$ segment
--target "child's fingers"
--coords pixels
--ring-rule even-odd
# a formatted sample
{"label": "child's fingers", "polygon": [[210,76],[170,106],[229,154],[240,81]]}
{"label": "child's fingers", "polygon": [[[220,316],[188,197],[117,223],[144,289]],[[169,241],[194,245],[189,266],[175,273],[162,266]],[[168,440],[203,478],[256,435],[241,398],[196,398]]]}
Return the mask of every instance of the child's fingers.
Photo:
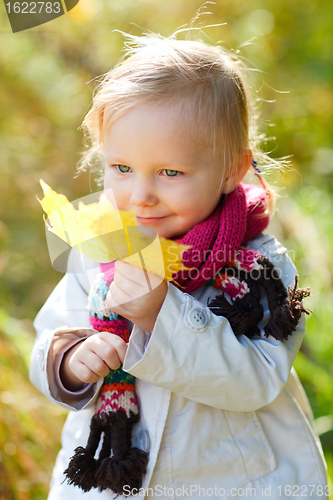
{"label": "child's fingers", "polygon": [[[107,376],[110,370],[110,366],[106,363],[101,355],[96,353],[92,351],[86,351],[84,358],[81,362],[90,370],[99,377],[103,377]],[[120,362],[118,356],[116,352],[114,352],[112,357],[111,364],[115,367],[120,367]],[[117,368],[112,368],[115,369]]]}
{"label": "child's fingers", "polygon": [[142,269],[138,267],[132,265],[128,263],[121,260],[117,260],[115,263],[115,267],[116,273],[119,273],[125,277],[128,277],[135,281],[139,278],[140,278],[140,270],[142,273]]}
{"label": "child's fingers", "polygon": [[107,334],[106,341],[109,346],[105,348],[104,352],[103,359],[111,369],[116,369],[119,368],[120,364],[115,368],[114,367],[114,363],[115,359],[114,356],[114,352],[116,352],[117,358],[122,364],[126,354],[127,349],[127,345],[124,340],[117,336],[112,334]]}
{"label": "child's fingers", "polygon": [[[111,285],[107,300],[108,304],[111,308],[117,304],[121,305],[132,300],[142,297],[149,293],[158,287],[163,281],[161,278],[146,272],[139,268],[139,273],[133,272],[136,273],[136,279],[141,275],[140,282],[132,281],[132,279],[117,272],[115,274],[113,283]],[[133,269],[133,266],[127,266]]]}
{"label": "child's fingers", "polygon": [[[105,377],[109,373],[110,369],[100,356],[94,352],[89,350],[86,350],[81,353],[77,353],[73,358],[70,363],[70,368],[76,376],[85,382],[96,382],[99,377]],[[79,377],[78,372],[80,375]]]}
{"label": "child's fingers", "polygon": [[[97,382],[100,377],[106,375],[95,373],[89,366],[90,362],[82,361],[78,356],[73,356],[69,362],[69,367],[72,373],[80,380],[85,383],[93,383]],[[96,367],[98,363],[93,363],[94,368],[99,371]],[[109,373],[105,368],[105,372]],[[102,364],[106,366],[105,363]]]}
{"label": "child's fingers", "polygon": [[[127,292],[131,290],[132,287],[143,287],[147,285],[147,281],[144,273],[142,269],[139,269],[140,273],[137,273],[135,268],[132,266],[127,266],[132,269],[133,269],[133,273],[123,274],[117,271],[114,276],[113,283],[118,287],[122,289]],[[134,278],[133,274],[135,276],[135,280]]]}
{"label": "child's fingers", "polygon": [[120,367],[126,354],[127,346],[123,339],[108,332],[102,332],[94,335],[85,340],[77,351],[73,355],[70,361],[69,367],[74,375],[84,382],[89,383],[93,383],[97,381],[99,377],[106,377],[111,369],[115,370]]}
{"label": "child's fingers", "polygon": [[136,284],[144,287],[148,286],[148,288],[154,288],[163,281],[162,278],[147,272],[147,271],[139,267],[133,266],[126,262],[121,261],[117,261],[115,265],[116,270],[115,277],[115,281],[117,278],[117,273],[118,275],[119,283],[121,283],[121,279],[122,277]]}
{"label": "child's fingers", "polygon": [[110,334],[109,332],[101,332],[98,334],[101,341],[98,347],[98,354],[105,363],[112,369],[118,369],[120,365],[123,361],[126,354],[127,349],[127,345],[124,340],[120,337],[114,334]]}
{"label": "child's fingers", "polygon": [[106,302],[111,309],[120,314],[122,314],[117,310],[117,306],[121,306],[121,305],[133,300],[136,296],[130,295],[120,288],[113,282],[111,285],[106,297]]}

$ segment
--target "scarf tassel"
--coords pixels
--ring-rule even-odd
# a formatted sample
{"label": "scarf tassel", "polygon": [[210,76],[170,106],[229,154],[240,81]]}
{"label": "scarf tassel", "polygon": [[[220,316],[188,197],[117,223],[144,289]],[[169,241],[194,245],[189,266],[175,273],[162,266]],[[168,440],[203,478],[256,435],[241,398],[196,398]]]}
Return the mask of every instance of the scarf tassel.
{"label": "scarf tassel", "polygon": [[[108,488],[118,494],[124,494],[124,486],[128,485],[131,489],[135,488],[140,489],[142,482],[142,478],[146,471],[148,460],[148,454],[136,447],[131,447],[131,435],[133,426],[139,419],[139,415],[130,411],[129,418],[123,410],[107,412],[102,412],[94,415],[91,421],[90,432],[86,448],[80,447],[76,448],[68,467],[64,472],[69,484],[80,487],[85,493],[96,487],[101,491]],[[94,457],[99,445],[102,433],[104,433],[103,444],[97,461]]]}
{"label": "scarf tassel", "polygon": [[303,298],[310,296],[310,288],[297,288],[298,284],[298,275],[296,275],[294,285],[291,289],[289,285],[287,295],[274,309],[268,324],[265,328],[265,336],[271,335],[278,340],[282,341],[295,331],[298,323],[303,312],[308,315],[312,313],[313,311],[304,307],[302,303]]}
{"label": "scarf tassel", "polygon": [[237,298],[230,304],[223,294],[217,296],[212,300],[208,301],[208,306],[214,314],[227,318],[236,336],[243,334],[251,338],[260,334],[258,323],[263,319],[263,309],[260,303],[260,286],[264,288],[267,298],[270,315],[269,323],[264,327],[265,337],[271,336],[280,341],[288,338],[296,328],[302,313],[309,314],[313,312],[302,305],[303,298],[310,296],[310,288],[298,288],[298,275],[295,276],[295,282],[293,288],[289,286],[287,291],[275,268],[268,258],[262,257],[258,260],[259,268],[251,271],[238,270],[234,267],[224,268],[220,271],[234,277],[236,273],[239,280],[247,283],[251,293],[247,293],[241,298]]}
{"label": "scarf tassel", "polygon": [[303,312],[309,315],[312,311],[305,308],[302,304],[303,298],[310,296],[310,288],[298,288],[298,275],[296,275],[293,287],[288,286],[288,292],[286,289],[276,270],[271,262],[266,257],[262,257],[259,261],[263,268],[259,276],[258,282],[265,290],[267,297],[268,305],[271,315],[268,323],[264,329],[266,338],[270,335],[281,342],[289,337],[296,329],[298,323]]}

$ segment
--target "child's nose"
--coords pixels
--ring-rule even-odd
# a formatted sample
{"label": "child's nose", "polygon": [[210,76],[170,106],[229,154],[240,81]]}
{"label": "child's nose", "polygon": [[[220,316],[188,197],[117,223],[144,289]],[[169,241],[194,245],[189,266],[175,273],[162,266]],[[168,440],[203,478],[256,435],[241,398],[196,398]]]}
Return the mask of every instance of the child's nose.
{"label": "child's nose", "polygon": [[155,205],[157,202],[157,197],[153,183],[148,182],[144,180],[138,180],[133,182],[131,194],[130,199],[130,203],[135,206]]}

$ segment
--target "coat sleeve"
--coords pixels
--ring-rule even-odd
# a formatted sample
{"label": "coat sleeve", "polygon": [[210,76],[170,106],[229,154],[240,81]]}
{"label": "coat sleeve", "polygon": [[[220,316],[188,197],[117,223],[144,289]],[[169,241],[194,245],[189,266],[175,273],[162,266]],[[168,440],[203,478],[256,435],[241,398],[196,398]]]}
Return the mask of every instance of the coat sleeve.
{"label": "coat sleeve", "polygon": [[69,270],[56,287],[36,317],[34,324],[37,335],[31,356],[30,367],[30,380],[49,400],[68,410],[77,410],[86,408],[93,405],[103,380],[102,378],[94,384],[86,384],[82,390],[75,393],[67,391],[59,386],[54,366],[59,365],[59,359],[67,349],[96,332],[90,328],[87,307],[87,292],[89,288],[89,279],[87,273],[70,272],[75,255],[71,254],[68,265]]}
{"label": "coat sleeve", "polygon": [[[141,379],[203,404],[230,411],[254,411],[272,402],[283,389],[288,379],[291,368],[301,344],[304,333],[304,313],[296,331],[283,342],[278,341],[272,337],[265,337],[262,328],[260,337],[252,339],[242,335],[236,338],[226,318],[212,314],[208,307],[189,295],[169,284],[167,294],[150,338],[147,342],[147,332],[135,326],[131,336],[129,345],[124,362],[124,370]],[[296,270],[285,249],[272,239],[258,248],[250,247],[266,255],[276,267],[285,286],[293,285]],[[209,319],[203,327],[195,326],[194,318],[200,312]],[[263,297],[264,318],[260,326],[264,327],[270,317],[266,297]]]}

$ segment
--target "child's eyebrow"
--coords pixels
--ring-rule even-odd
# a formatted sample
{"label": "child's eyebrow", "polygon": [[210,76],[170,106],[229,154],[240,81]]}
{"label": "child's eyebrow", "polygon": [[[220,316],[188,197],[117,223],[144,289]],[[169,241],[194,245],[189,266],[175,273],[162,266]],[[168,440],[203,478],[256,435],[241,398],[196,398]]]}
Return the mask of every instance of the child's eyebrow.
{"label": "child's eyebrow", "polygon": [[[196,159],[194,157],[192,161],[184,162],[179,162],[175,160],[171,159],[160,160],[156,160],[152,163],[154,167],[162,168],[166,168],[175,167],[175,170],[180,170],[183,168],[187,169],[191,168],[194,169],[199,167],[203,164]],[[107,155],[109,156],[105,156],[105,161],[110,164],[119,164],[130,165],[133,163],[124,158],[117,157],[112,155]]]}
{"label": "child's eyebrow", "polygon": [[198,161],[194,159],[192,161],[184,162],[175,161],[171,159],[169,160],[159,160],[155,161],[155,165],[161,168],[165,168],[167,167],[174,166],[178,168],[192,168],[198,166]]}

